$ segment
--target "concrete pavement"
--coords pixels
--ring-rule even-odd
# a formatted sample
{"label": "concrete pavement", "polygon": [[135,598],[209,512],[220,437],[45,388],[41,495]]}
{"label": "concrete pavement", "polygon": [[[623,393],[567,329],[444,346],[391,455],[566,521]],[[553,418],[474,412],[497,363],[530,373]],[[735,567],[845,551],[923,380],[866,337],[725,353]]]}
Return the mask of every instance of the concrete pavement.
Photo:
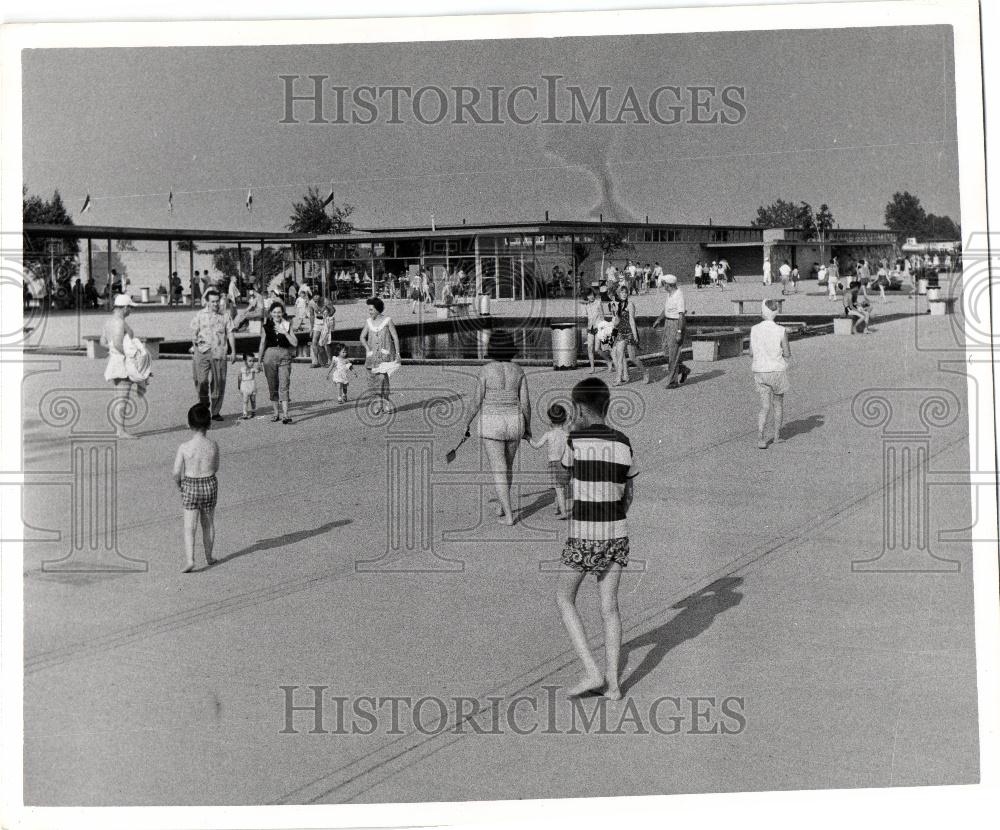
{"label": "concrete pavement", "polygon": [[[117,551],[149,563],[144,574],[50,573],[40,563],[65,555],[79,513],[64,482],[27,488],[24,520],[33,529],[25,560],[25,797],[28,804],[234,804],[487,799],[973,782],[978,774],[970,545],[937,541],[937,531],[970,524],[967,488],[935,487],[928,517],[932,551],[959,568],[931,573],[858,572],[851,564],[883,553],[884,437],[878,427],[860,425],[855,396],[864,389],[943,389],[963,406],[957,418],[928,432],[931,468],[968,468],[965,379],[938,371],[938,360],[955,346],[952,319],[921,317],[884,323],[870,337],[819,337],[796,342],[783,444],[757,451],[749,357],[699,365],[682,390],[634,384],[617,391],[613,418],[632,439],[642,469],[631,514],[633,562],[621,585],[625,700],[604,704],[607,728],[583,727],[561,692],[579,673],[552,598],[562,527],[554,518],[541,455],[522,445],[521,521],[511,529],[494,523],[478,445],[469,441],[449,468],[442,459],[460,435],[460,407],[474,384],[467,368],[406,367],[393,379],[398,412],[389,424],[334,400],[320,373],[296,365],[292,376],[294,426],[228,420],[211,431],[222,449],[216,568],[181,576],[181,509],[169,470],[194,390],[187,362],[158,362],[139,439],[117,449]],[[73,451],[71,427],[52,412],[55,397],[81,401],[77,441],[108,398],[100,362],[62,356],[24,382],[26,470],[66,470]],[[369,735],[365,718],[349,717],[338,735],[333,702],[324,709],[326,734],[311,734],[312,714],[293,712],[294,734],[285,734],[287,685],[299,706],[311,700],[310,684],[353,702],[362,696],[468,698],[504,713],[519,696],[515,725],[495,734],[433,729],[433,702],[418,725],[404,715],[394,731],[382,708]],[[585,373],[528,370],[536,417]],[[595,587],[589,580],[583,591],[588,629],[600,642]],[[234,384],[223,414],[239,412]],[[43,528],[60,530],[60,540],[45,540]],[[581,702],[587,715],[600,701]]]}

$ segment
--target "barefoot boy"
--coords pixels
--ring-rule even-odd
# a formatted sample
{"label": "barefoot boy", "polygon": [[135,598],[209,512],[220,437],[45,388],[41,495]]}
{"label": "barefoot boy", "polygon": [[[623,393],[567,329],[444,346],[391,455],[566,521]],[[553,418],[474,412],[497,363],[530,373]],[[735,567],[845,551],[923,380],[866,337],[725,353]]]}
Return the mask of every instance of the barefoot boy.
{"label": "barefoot boy", "polygon": [[173,476],[181,493],[184,510],[184,522],[186,565],[182,572],[187,574],[195,569],[194,548],[197,525],[200,518],[206,562],[209,567],[214,563],[212,555],[214,543],[214,509],[216,505],[218,488],[216,475],[219,465],[219,449],[217,443],[205,435],[212,422],[211,410],[205,404],[197,404],[188,411],[188,423],[193,436],[179,447],[175,459]]}
{"label": "barefoot boy", "polygon": [[[633,479],[638,473],[629,438],[606,425],[605,418],[610,402],[610,393],[606,384],[598,378],[587,378],[573,387],[574,420],[562,461],[563,466],[572,470],[571,490],[573,503],[569,534],[561,557],[564,567],[557,592],[557,602],[572,643],[583,664],[585,676],[567,693],[572,696],[603,689],[606,697],[615,700],[620,698],[618,667],[621,642],[621,623],[618,606],[618,587],[622,569],[628,564],[629,544],[626,515],[633,497]],[[605,636],[606,668],[602,674],[589,648],[585,631],[575,603],[579,586],[587,573],[593,574],[598,582]]]}

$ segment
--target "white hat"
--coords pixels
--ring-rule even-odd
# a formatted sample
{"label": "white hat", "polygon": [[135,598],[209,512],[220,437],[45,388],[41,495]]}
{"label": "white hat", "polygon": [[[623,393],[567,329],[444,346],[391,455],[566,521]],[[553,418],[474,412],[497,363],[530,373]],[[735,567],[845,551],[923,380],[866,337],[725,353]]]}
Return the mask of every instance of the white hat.
{"label": "white hat", "polygon": [[668,285],[677,285],[677,277],[672,274],[668,274],[663,276],[663,282]]}
{"label": "white hat", "polygon": [[117,294],[114,299],[113,307],[128,307],[137,305],[132,299],[130,295],[124,294]]}

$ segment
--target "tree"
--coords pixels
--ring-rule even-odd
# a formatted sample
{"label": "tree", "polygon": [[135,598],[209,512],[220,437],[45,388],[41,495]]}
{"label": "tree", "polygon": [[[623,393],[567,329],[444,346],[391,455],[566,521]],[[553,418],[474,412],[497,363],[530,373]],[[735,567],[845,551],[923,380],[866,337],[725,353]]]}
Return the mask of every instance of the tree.
{"label": "tree", "polygon": [[921,237],[924,233],[927,217],[925,211],[918,198],[907,191],[894,193],[891,201],[886,205],[884,217],[884,226],[897,233],[897,241],[901,244],[909,237]]}
{"label": "tree", "polygon": [[961,228],[949,216],[937,216],[934,214],[927,214],[924,230],[924,236],[928,239],[944,241],[961,241]]}
{"label": "tree", "polygon": [[961,239],[961,228],[950,217],[927,214],[916,196],[906,191],[894,193],[892,199],[885,207],[885,227],[897,233],[898,242],[902,244],[908,237],[948,241]]}
{"label": "tree", "polygon": [[[46,237],[33,233],[24,232],[25,266],[34,273],[53,282],[65,282],[78,273],[79,265],[77,259],[79,248],[79,240]],[[29,195],[28,188],[25,183],[22,187],[22,218],[24,224],[74,225],[66,209],[58,190],[54,191],[52,198],[47,201],[36,195]]]}
{"label": "tree", "polygon": [[806,214],[811,219],[812,210],[805,202],[798,204],[779,199],[770,205],[758,207],[756,217],[751,223],[754,227],[765,228],[803,228],[803,219]]}
{"label": "tree", "polygon": [[[348,218],[354,211],[354,206],[346,204],[339,206],[331,202],[328,209],[324,203],[326,199],[317,188],[309,187],[302,201],[293,203],[293,211],[287,228],[293,232],[307,234],[328,234],[349,233],[354,229]],[[323,245],[301,244],[297,246],[299,256],[305,259],[319,259],[323,254]]]}
{"label": "tree", "polygon": [[820,247],[820,261],[825,263],[826,259],[825,243],[828,236],[835,224],[835,219],[827,204],[823,203],[820,207],[819,211],[815,214],[814,222],[816,233],[819,239]]}
{"label": "tree", "polygon": [[122,252],[137,251],[136,246],[132,240],[124,239],[118,239],[115,244],[117,250]]}
{"label": "tree", "polygon": [[195,243],[189,240],[179,240],[175,243],[177,251],[186,252],[193,252],[197,250]]}

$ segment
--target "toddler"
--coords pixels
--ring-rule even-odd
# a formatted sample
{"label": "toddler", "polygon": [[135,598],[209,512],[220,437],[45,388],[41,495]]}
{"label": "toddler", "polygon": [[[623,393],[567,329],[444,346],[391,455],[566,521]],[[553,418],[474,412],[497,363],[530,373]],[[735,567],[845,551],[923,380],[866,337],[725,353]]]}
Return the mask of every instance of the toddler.
{"label": "toddler", "polygon": [[546,448],[551,484],[555,492],[556,514],[560,520],[566,520],[569,516],[567,505],[567,491],[570,480],[570,470],[563,467],[561,462],[565,451],[568,435],[566,430],[567,410],[559,404],[552,404],[547,413],[552,428],[543,434],[537,441],[529,438],[529,442],[534,449]]}
{"label": "toddler", "polygon": [[347,401],[347,391],[353,369],[350,361],[347,357],[348,350],[346,345],[342,343],[334,346],[334,355],[328,375],[328,379],[332,379],[337,384],[338,396],[337,401],[341,403]]}
{"label": "toddler", "polygon": [[243,420],[251,419],[255,416],[256,400],[256,378],[260,371],[256,358],[252,355],[246,354],[244,358],[244,362],[240,374],[238,387],[242,397],[243,405],[243,411],[241,416]]}

